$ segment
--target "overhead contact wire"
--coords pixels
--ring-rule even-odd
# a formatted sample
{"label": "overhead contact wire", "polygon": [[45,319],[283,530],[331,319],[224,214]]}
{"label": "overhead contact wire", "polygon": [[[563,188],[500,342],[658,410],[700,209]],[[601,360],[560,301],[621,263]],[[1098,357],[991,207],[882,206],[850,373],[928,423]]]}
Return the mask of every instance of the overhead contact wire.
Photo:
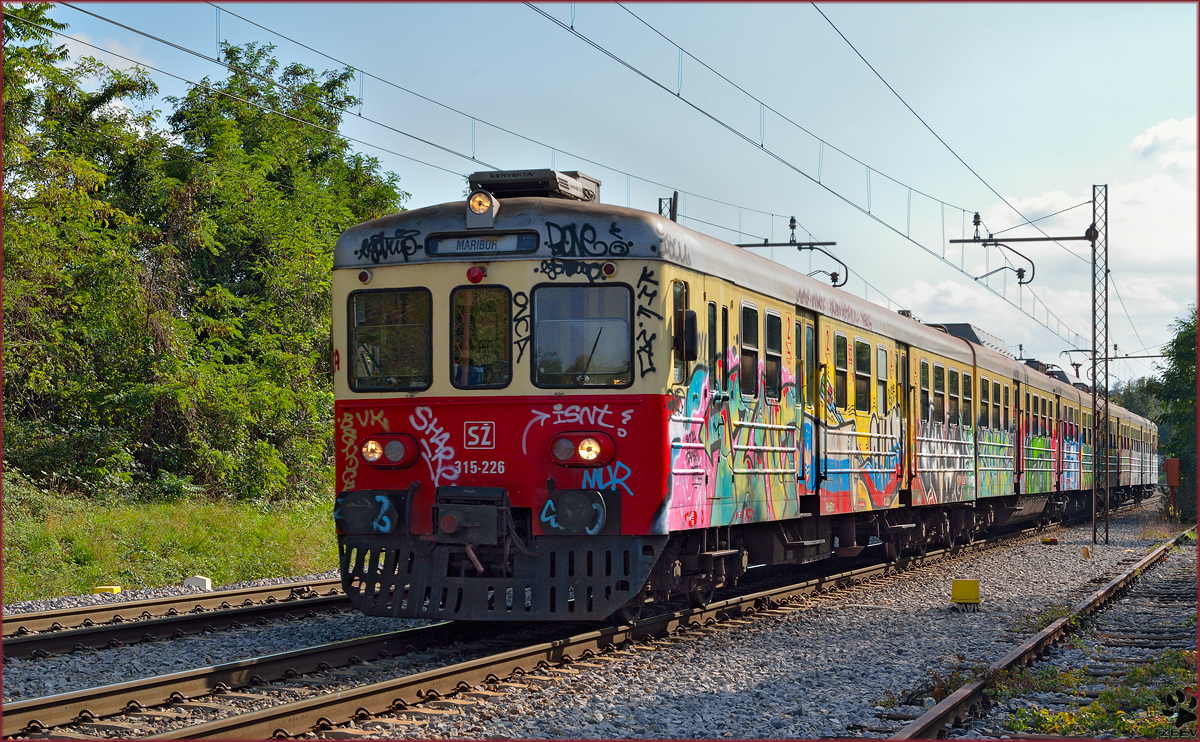
{"label": "overhead contact wire", "polygon": [[[948,260],[863,208],[843,195],[823,184],[804,171],[773,151],[762,146],[735,128],[689,100],[673,93],[670,89],[597,43],[530,3],[526,2],[527,7],[629,70],[675,98],[718,125],[795,172],[804,177],[857,210],[960,273],[974,279],[969,274]],[[983,287],[1049,331],[1067,342],[1078,343],[1083,337],[1056,317],[1062,327],[1074,335],[1076,339],[1067,338],[1016,303],[1012,302],[1008,297],[981,283]]]}
{"label": "overhead contact wire", "polygon": [[225,91],[218,90],[213,87],[167,71],[146,63],[83,41],[66,34],[19,17],[9,15],[12,19],[60,36],[126,61],[138,67],[156,72],[205,90],[251,106],[269,114],[280,116],[293,122],[355,142],[450,174],[465,178],[464,174],[412,157],[364,140],[342,134],[339,132],[262,105]]}

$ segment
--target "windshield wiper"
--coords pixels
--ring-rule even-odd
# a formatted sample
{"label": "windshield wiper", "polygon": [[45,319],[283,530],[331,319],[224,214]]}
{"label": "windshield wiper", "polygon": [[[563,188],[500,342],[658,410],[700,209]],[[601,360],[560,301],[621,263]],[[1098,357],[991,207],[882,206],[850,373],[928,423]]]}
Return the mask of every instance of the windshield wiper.
{"label": "windshield wiper", "polygon": [[583,372],[576,377],[576,382],[581,384],[586,383],[589,379],[587,372],[590,368],[591,363],[599,340],[604,328],[602,325],[598,332],[592,348],[584,368]]}

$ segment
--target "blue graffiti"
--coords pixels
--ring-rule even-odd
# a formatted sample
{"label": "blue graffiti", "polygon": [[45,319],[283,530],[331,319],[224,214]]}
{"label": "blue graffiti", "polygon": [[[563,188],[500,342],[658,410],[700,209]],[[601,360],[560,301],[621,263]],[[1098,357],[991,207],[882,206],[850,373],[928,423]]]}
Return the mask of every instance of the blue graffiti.
{"label": "blue graffiti", "polygon": [[382,495],[378,495],[374,498],[380,505],[380,510],[372,525],[375,530],[382,533],[390,533],[393,527],[391,519],[385,514],[390,505],[388,498]]}
{"label": "blue graffiti", "polygon": [[633,496],[632,492],[626,484],[626,480],[632,473],[629,467],[622,462],[618,461],[614,465],[600,468],[585,470],[582,487],[586,489],[590,488],[601,490],[606,489],[615,491],[618,486],[622,487],[628,495]]}
{"label": "blue graffiti", "polygon": [[545,504],[539,518],[541,522],[546,524],[555,529],[560,530],[566,529],[558,523],[556,517],[556,508],[552,500],[548,499]]}

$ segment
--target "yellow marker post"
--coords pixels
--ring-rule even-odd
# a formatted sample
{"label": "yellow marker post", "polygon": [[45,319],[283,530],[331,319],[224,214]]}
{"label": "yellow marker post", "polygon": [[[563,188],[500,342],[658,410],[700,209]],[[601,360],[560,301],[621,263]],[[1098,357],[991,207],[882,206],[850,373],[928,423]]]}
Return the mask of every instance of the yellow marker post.
{"label": "yellow marker post", "polygon": [[93,587],[92,594],[117,594],[121,592],[122,588],[118,585],[104,585]]}
{"label": "yellow marker post", "polygon": [[979,583],[978,579],[953,579],[951,601],[960,611],[976,612],[981,601],[980,596]]}
{"label": "yellow marker post", "polygon": [[1082,549],[1082,554],[1083,558],[1089,559],[1091,558],[1090,551],[1089,547],[1085,546]]}

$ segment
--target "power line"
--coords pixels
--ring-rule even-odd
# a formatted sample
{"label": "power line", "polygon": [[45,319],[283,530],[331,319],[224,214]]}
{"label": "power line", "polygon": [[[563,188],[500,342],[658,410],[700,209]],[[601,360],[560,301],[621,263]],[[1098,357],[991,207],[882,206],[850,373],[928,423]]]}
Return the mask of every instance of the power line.
{"label": "power line", "polygon": [[[129,62],[139,67],[159,73],[187,83],[206,90],[252,106],[269,114],[278,115],[298,123],[329,133],[339,136],[344,136],[345,139],[359,143],[400,157],[444,171],[457,176],[465,178],[464,174],[455,172],[427,162],[411,157],[363,140],[343,135],[331,129],[307,122],[279,111],[265,107],[253,102],[235,95],[222,91],[216,89],[202,83],[195,82],[189,79],[169,72],[145,63],[120,54],[74,38],[60,32],[39,25],[25,19],[14,16],[9,16],[22,22],[73,40],[79,43],[101,52],[121,59]],[[130,27],[126,25],[74,7],[84,13],[109,22],[133,32],[163,43],[202,58],[208,61],[213,62],[235,72],[241,71],[232,66],[214,59],[201,53],[190,50],[168,41]],[[708,225],[757,238],[762,237],[744,230],[736,230],[732,228],[706,221],[689,217],[685,217]],[[727,204],[729,205],[767,215],[773,218],[782,218],[781,215],[776,214],[746,207],[741,207],[734,204]],[[258,75],[254,76],[286,91],[287,88],[273,81]],[[726,203],[697,194],[691,194],[703,199],[721,203]],[[213,167],[210,163],[202,163],[198,160],[191,159],[195,162]],[[280,185],[291,188],[293,187],[281,183]],[[311,96],[301,96],[311,99]],[[439,145],[433,145],[443,149]],[[72,7],[66,3],[62,3]],[[319,103],[322,101],[315,101]]]}
{"label": "power line", "polygon": [[[948,151],[999,199],[1025,221],[1024,223],[1032,225],[1036,222],[1049,217],[1043,217],[1030,221],[1014,206],[997,191],[959,156],[955,151],[904,99],[882,76],[813,1],[811,4],[833,29],[896,97],[930,132]],[[1071,250],[1055,239],[1054,243],[1071,255],[1086,264],[1091,264],[1088,259]],[[1142,342],[1122,300],[1121,305],[1139,341]],[[1109,278],[1120,301],[1120,294],[1115,279],[1110,274]],[[1050,237],[1039,225],[1034,227],[1044,236]],[[1061,213],[1091,202],[1089,201],[1056,213]]]}
{"label": "power line", "polygon": [[[904,99],[882,76],[813,1],[812,6],[829,24],[833,29],[880,80],[896,97],[954,157],[976,177],[989,190],[1026,222],[1031,223],[1023,214],[997,191],[959,156],[956,152]],[[1073,256],[1085,262],[1090,261],[1056,241],[1055,244]],[[1048,237],[1044,231],[1037,227],[1038,231]]]}
{"label": "power line", "polygon": [[138,67],[156,72],[219,95],[244,103],[269,114],[280,116],[296,123],[364,145],[465,179],[466,175],[395,151],[360,139],[344,135],[337,131],[309,122],[238,96],[163,70],[146,63],[83,41],[69,35],[13,15],[8,16],[13,19],[63,37],[106,54],[122,59]]}
{"label": "power line", "polygon": [[[962,274],[971,277],[967,272],[869,211],[810,175],[777,153],[752,139],[713,114],[679,94],[672,91],[646,73],[573,28],[560,21],[533,4],[526,2],[527,7],[645,80],[780,163],[832,194],[848,205],[877,222]],[[986,284],[979,283],[986,289],[1065,341],[1076,345],[1082,341],[1082,336],[1064,323],[1055,315],[1057,323],[1072,334],[1074,338],[1065,337],[1057,330],[1025,310],[1023,306],[1012,301],[1005,295],[996,291]]]}
{"label": "power line", "polygon": [[1137,331],[1125,305],[1116,284],[1115,280],[1112,279],[1110,273],[1109,280],[1117,295],[1120,304],[1135,334],[1140,344],[1145,344]]}
{"label": "power line", "polygon": [[466,112],[346,62],[257,22],[210,2],[211,7],[216,8],[279,38],[286,40],[327,59],[351,68],[370,78],[446,110],[527,142],[550,149],[576,159],[608,170],[614,173],[636,179],[642,182],[669,190],[675,190],[703,200],[768,216],[772,218],[785,218],[783,215],[733,203],[705,195],[692,192],[602,163],[556,146],[551,145]]}
{"label": "power line", "polygon": [[[221,60],[119,22],[65,2],[59,2],[64,6],[106,22],[209,62],[216,64],[236,73],[247,74],[291,94],[296,95],[316,103],[333,107],[329,101],[323,101],[298,90],[290,88],[270,78],[259,75],[250,70],[235,67]],[[401,135],[469,161],[476,162],[494,170],[499,168],[466,154],[415,135],[380,121],[356,114],[348,108],[336,108],[344,113],[356,115],[361,119]]]}
{"label": "power line", "polygon": [[1082,206],[1091,204],[1093,202],[1089,200],[1047,215],[1009,227],[994,233],[989,231],[989,237],[995,237],[995,235],[1037,222],[1066,212]]}
{"label": "power line", "polygon": [[742,93],[793,126],[829,148],[843,155],[854,162],[865,167],[898,185],[938,203],[963,211],[967,210],[949,203],[910,186],[876,169],[823,139],[745,89],[668,37],[662,32],[620,2],[615,3],[656,34],[678,49],[683,54],[689,57]]}
{"label": "power line", "polygon": [[[202,83],[198,83],[123,55],[113,52],[83,41],[79,41],[81,44],[132,63],[140,67],[151,70],[188,83],[207,90],[253,106],[267,113],[282,116],[296,122],[339,136],[344,136],[337,132],[288,115],[282,112],[266,108],[241,97],[217,90]],[[153,35],[89,12],[74,8],[99,19],[107,21],[132,32],[168,45],[224,67],[235,72],[242,71],[288,92],[294,92],[274,81],[248,71],[242,70],[198,52],[193,51]],[[347,140],[354,141],[409,160],[432,167],[465,178],[464,174],[455,172],[394,151],[353,137],[345,136]],[[713,199],[699,194],[690,194],[705,200],[713,201],[719,203],[727,203],[727,205],[767,215],[772,218],[783,218],[782,215],[775,214]],[[730,231],[761,238],[753,233],[742,230],[735,230],[731,228],[697,219],[695,220],[709,225]],[[37,24],[17,18],[27,24],[43,28]],[[449,152],[454,152],[439,145],[433,145]],[[314,100],[309,96],[299,94],[303,97]],[[66,38],[73,38],[64,34],[58,33]],[[639,177],[639,180],[646,180],[646,182],[654,182],[644,179]],[[594,163],[602,167],[606,167],[598,163]],[[53,31],[51,28],[43,30]],[[630,177],[638,177],[630,174]],[[346,109],[339,109],[348,112]],[[321,101],[314,101],[320,103]]]}
{"label": "power line", "polygon": [[[357,71],[362,75],[452,112],[528,142],[549,148],[580,160],[628,177],[653,185],[673,190],[711,202],[765,215],[772,219],[784,216],[695,193],[636,175],[545,143],[501,126],[479,118],[367,71],[257,22],[208,1],[210,6],[238,18],[251,25],[332,61]],[[682,216],[686,219],[741,235],[745,235],[759,239],[763,238],[747,231],[730,227],[689,216]],[[861,278],[866,285],[886,299],[890,305],[902,306],[850,268],[850,273]],[[811,238],[813,234],[800,225]],[[837,152],[845,153],[833,146]],[[845,155],[856,162],[855,158]],[[888,176],[883,176],[898,183]]]}

